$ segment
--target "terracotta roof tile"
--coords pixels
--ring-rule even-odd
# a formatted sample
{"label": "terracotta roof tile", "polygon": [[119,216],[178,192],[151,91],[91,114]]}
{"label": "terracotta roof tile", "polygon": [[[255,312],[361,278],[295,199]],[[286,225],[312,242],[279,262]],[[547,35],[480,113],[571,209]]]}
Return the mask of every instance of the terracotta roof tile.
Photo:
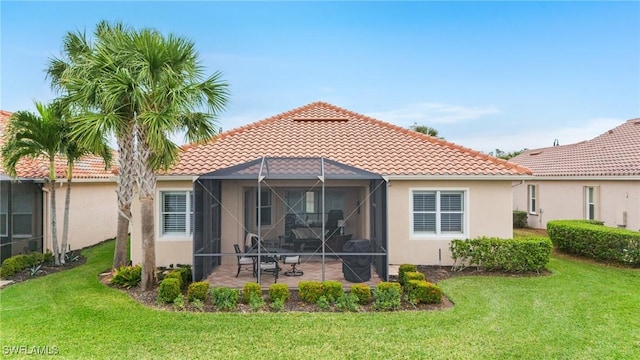
{"label": "terracotta roof tile", "polygon": [[640,118],[629,120],[619,126],[604,133],[593,139],[574,144],[544,148],[529,150],[510,160],[530,168],[535,176],[631,176],[640,175]]}
{"label": "terracotta roof tile", "polygon": [[[111,169],[105,170],[105,164],[98,156],[87,156],[76,161],[73,172],[74,179],[105,179],[112,178],[117,171],[117,168],[114,164]],[[22,159],[18,164],[16,169],[18,177],[27,178],[43,178],[48,177],[48,161],[41,159]],[[0,109],[0,146],[2,145],[7,124],[12,113]],[[66,178],[66,161],[64,156],[58,156],[56,159],[56,177],[61,178]],[[112,164],[117,163],[117,152],[114,151]],[[0,173],[4,173],[3,169],[0,161]]]}
{"label": "terracotta roof tile", "polygon": [[184,146],[179,163],[170,169],[168,175],[200,175],[222,168],[247,162],[263,156],[274,157],[325,157],[352,166],[384,175],[518,175],[531,174],[527,168],[439,139],[403,128],[323,102],[315,102],[269,118],[223,133],[208,143]]}

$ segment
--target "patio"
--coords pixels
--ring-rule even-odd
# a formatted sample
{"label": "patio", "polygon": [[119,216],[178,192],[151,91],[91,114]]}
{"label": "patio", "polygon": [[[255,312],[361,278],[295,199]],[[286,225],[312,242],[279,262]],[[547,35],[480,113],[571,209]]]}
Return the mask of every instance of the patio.
{"label": "patio", "polygon": [[[218,287],[222,286],[241,289],[246,282],[256,282],[257,280],[250,271],[242,270],[236,279],[237,265],[233,264],[222,264],[215,268],[211,274],[205,279],[214,287]],[[281,270],[278,277],[277,282],[287,284],[290,289],[297,289],[299,281],[322,281],[322,260],[313,260],[303,261],[296,267],[305,273],[301,276],[285,276],[284,272],[290,269],[290,265],[285,265],[280,262]],[[345,280],[342,269],[342,261],[339,259],[325,259],[325,280],[331,280],[340,281],[345,289],[349,289],[355,283]],[[274,276],[270,273],[263,273],[261,277],[260,283],[263,289],[267,289],[275,281]],[[370,286],[375,286],[378,282],[383,281],[377,274],[375,268],[371,265],[371,278],[364,283]]]}

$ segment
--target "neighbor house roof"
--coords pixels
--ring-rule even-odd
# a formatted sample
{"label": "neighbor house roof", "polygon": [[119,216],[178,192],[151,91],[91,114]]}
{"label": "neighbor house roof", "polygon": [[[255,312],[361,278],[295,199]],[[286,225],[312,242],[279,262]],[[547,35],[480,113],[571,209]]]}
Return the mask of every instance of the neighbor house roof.
{"label": "neighbor house roof", "polygon": [[412,131],[323,102],[315,102],[281,114],[223,133],[208,143],[185,146],[178,164],[169,170],[168,175],[200,175],[219,169],[251,161],[261,157],[324,157],[355,167],[383,175],[405,175],[412,176],[444,175],[517,176],[531,174],[527,168],[433,137]]}
{"label": "neighbor house roof", "polygon": [[[96,156],[86,156],[75,162],[73,173],[74,179],[105,179],[112,178],[117,171],[117,167],[114,165],[111,169],[105,170],[105,165],[101,158]],[[41,158],[35,159],[25,159],[20,161],[16,167],[17,176],[23,178],[44,178],[49,176],[49,164],[47,160]],[[4,142],[5,132],[11,113],[0,109],[0,148]],[[65,178],[67,168],[65,156],[57,156],[55,160],[56,170],[56,176],[59,178]],[[117,155],[114,151],[112,165],[117,163]],[[2,168],[0,160],[0,173],[7,173]]]}
{"label": "neighbor house roof", "polygon": [[528,150],[510,160],[527,167],[533,171],[533,175],[546,177],[557,176],[640,176],[640,118],[629,120],[619,126],[604,133],[593,139],[574,144],[529,150]]}

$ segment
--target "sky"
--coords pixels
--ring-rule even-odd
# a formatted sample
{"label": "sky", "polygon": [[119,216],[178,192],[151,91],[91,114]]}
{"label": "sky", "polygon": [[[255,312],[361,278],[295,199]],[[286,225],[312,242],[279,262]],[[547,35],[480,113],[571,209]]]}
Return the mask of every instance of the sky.
{"label": "sky", "polygon": [[551,146],[556,138],[561,145],[587,140],[640,115],[640,1],[505,2],[416,1],[412,2],[174,2],[170,1],[98,2],[20,2],[0,1],[1,66],[0,110],[34,110],[33,100],[48,101],[55,97],[44,71],[50,58],[61,55],[63,35],[72,30],[91,34],[100,20],[120,21],[135,28],[152,27],[166,34],[173,33],[194,41],[208,75],[220,70],[232,93],[228,105],[216,121],[225,131],[320,100],[406,128],[415,124],[433,127],[449,141],[487,153],[497,148],[506,151]]}

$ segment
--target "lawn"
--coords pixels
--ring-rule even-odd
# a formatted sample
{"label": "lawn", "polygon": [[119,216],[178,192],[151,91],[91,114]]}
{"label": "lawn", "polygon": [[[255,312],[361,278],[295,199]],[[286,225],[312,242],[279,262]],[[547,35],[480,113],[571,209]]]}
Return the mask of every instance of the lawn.
{"label": "lawn", "polygon": [[530,359],[549,358],[614,358],[625,359],[640,358],[640,271],[591,264],[554,256],[549,265],[553,275],[542,277],[458,277],[441,282],[444,291],[456,304],[454,308],[446,311],[374,313],[274,313],[244,314],[186,313],[152,310],[136,303],[123,293],[103,286],[96,275],[109,267],[114,247],[113,241],[85,251],[88,263],[70,270],[14,285],[0,291],[1,346],[7,351],[6,346],[56,346],[61,357],[68,358],[341,358],[357,359],[416,358],[454,359],[475,358],[497,359],[504,358]]}

